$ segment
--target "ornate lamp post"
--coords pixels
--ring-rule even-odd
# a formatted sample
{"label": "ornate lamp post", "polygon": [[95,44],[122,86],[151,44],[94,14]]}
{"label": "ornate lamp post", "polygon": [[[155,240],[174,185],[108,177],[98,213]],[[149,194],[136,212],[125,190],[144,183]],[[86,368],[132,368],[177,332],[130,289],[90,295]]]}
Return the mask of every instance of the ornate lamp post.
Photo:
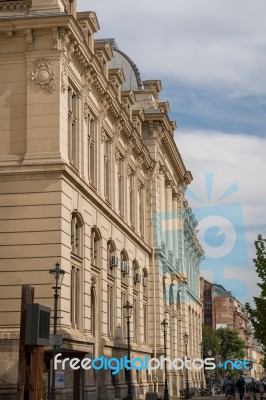
{"label": "ornate lamp post", "polygon": [[[163,331],[164,337],[164,356],[166,360],[167,357],[166,345],[167,343],[166,336],[167,332],[168,322],[164,319],[161,325]],[[168,386],[167,377],[167,362],[165,361],[165,380],[164,391],[164,395],[163,399],[165,400],[169,400]]]}
{"label": "ornate lamp post", "polygon": [[[54,338],[57,333],[57,329],[58,311],[58,300],[59,296],[58,291],[61,287],[65,271],[61,269],[59,263],[57,262],[54,269],[51,269],[49,272],[51,277],[52,283],[52,288],[55,290],[54,295],[54,317],[53,315],[54,323],[54,331],[53,329],[54,336]],[[52,379],[51,394],[50,398],[51,400],[55,400],[56,398],[55,379],[54,358],[56,356],[57,352],[57,347],[54,343],[53,348],[53,356]]]}
{"label": "ornate lamp post", "polygon": [[[123,305],[124,315],[127,320],[127,329],[128,349],[128,357],[127,355],[128,361],[131,359],[130,352],[130,321],[132,313],[133,307],[133,305],[129,303],[129,301],[128,300],[124,306]],[[128,387],[127,400],[132,400],[133,398],[132,388],[132,384],[131,369],[128,369]]]}
{"label": "ornate lamp post", "polygon": [[[188,374],[188,370],[186,367],[186,398],[189,399],[189,385]],[[187,354],[188,344],[189,336],[186,332],[184,335],[184,337],[183,335],[186,351],[186,358],[188,354],[188,352]]]}

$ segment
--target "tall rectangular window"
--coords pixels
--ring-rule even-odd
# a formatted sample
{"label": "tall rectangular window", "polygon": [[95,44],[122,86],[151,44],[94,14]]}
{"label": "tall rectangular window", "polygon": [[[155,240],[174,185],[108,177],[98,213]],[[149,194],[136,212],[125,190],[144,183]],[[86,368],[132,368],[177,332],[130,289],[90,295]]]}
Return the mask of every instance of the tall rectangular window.
{"label": "tall rectangular window", "polygon": [[97,157],[96,153],[97,149],[96,132],[97,125],[96,127],[96,122],[91,119],[88,117],[87,127],[88,141],[88,177],[91,184],[96,187],[96,181],[97,183],[96,175],[97,167],[96,169]]}
{"label": "tall rectangular window", "polygon": [[140,234],[143,238],[144,236],[144,187],[141,182],[140,184],[139,191],[139,228]]}
{"label": "tall rectangular window", "polygon": [[80,300],[81,291],[80,276],[80,268],[77,267],[72,265],[71,272],[71,285],[70,306],[71,304],[70,313],[70,320],[72,328],[77,329],[80,327],[80,309],[81,305]]}
{"label": "tall rectangular window", "polygon": [[121,292],[121,325],[122,335],[125,339],[127,336],[127,325],[126,318],[124,316],[124,311],[123,307],[126,303],[126,294],[125,292]]}
{"label": "tall rectangular window", "polygon": [[133,331],[134,342],[137,343],[138,343],[138,310],[138,303],[136,298],[134,298],[133,301],[133,325],[134,333]]}
{"label": "tall rectangular window", "polygon": [[68,150],[69,162],[76,168],[78,168],[78,144],[77,121],[77,96],[73,88],[69,86],[68,93]]}
{"label": "tall rectangular window", "polygon": [[114,312],[113,293],[113,289],[112,285],[107,284],[107,323],[108,333],[109,337],[113,337],[113,324],[114,316],[113,312]]}
{"label": "tall rectangular window", "polygon": [[79,256],[81,256],[81,226],[80,222],[77,217],[78,216],[73,215],[72,217],[71,224],[71,250],[73,254],[75,254]]}
{"label": "tall rectangular window", "polygon": [[104,142],[104,195],[106,199],[110,201],[110,197],[111,173],[111,144],[109,139],[106,139]]}
{"label": "tall rectangular window", "polygon": [[143,327],[144,343],[147,344],[148,342],[148,313],[147,304],[145,301],[143,304]]}
{"label": "tall rectangular window", "polygon": [[129,216],[131,225],[134,229],[135,225],[135,191],[134,193],[135,187],[135,179],[134,172],[132,171],[129,177]]}
{"label": "tall rectangular window", "polygon": [[122,158],[122,156],[121,155],[118,161],[118,202],[119,212],[123,217],[124,213],[124,162]]}

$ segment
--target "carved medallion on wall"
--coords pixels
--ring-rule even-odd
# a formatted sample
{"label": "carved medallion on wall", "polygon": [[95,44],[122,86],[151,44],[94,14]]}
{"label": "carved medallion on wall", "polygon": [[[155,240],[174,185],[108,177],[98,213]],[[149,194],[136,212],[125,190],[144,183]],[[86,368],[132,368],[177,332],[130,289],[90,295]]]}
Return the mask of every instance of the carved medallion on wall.
{"label": "carved medallion on wall", "polygon": [[52,66],[53,62],[43,57],[34,62],[34,69],[32,73],[32,81],[35,81],[35,84],[41,86],[41,88],[53,93],[53,92],[55,88],[53,81],[55,76],[55,72]]}

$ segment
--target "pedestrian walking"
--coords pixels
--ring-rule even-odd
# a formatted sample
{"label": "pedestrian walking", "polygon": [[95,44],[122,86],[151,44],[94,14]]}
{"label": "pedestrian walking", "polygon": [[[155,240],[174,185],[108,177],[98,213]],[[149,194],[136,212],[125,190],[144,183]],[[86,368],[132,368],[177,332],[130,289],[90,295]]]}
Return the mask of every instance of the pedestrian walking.
{"label": "pedestrian walking", "polygon": [[228,373],[227,371],[226,376],[224,379],[223,385],[225,393],[225,399],[227,399],[227,396],[231,396],[235,397],[235,382],[233,378],[231,378],[231,375],[229,371]]}
{"label": "pedestrian walking", "polygon": [[239,394],[240,400],[243,400],[244,395],[245,391],[245,380],[242,374],[241,374],[237,381],[236,386],[238,390]]}

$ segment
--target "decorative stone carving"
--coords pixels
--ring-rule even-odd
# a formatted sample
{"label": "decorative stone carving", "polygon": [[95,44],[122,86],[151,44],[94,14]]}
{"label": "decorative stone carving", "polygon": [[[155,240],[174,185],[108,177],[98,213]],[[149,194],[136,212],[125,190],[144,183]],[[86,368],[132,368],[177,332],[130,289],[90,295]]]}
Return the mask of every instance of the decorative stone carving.
{"label": "decorative stone carving", "polygon": [[13,12],[15,13],[20,12],[24,14],[28,13],[28,11],[31,6],[31,1],[26,2],[24,1],[7,1],[2,4],[0,4],[0,12]]}
{"label": "decorative stone carving", "polygon": [[27,29],[26,32],[27,49],[29,51],[33,51],[34,49],[33,40],[32,31],[31,29]]}
{"label": "decorative stone carving", "polygon": [[92,87],[95,80],[95,72],[90,69],[86,72],[85,77],[85,90],[86,90],[90,91]]}
{"label": "decorative stone carving", "polygon": [[32,73],[32,81],[36,81],[35,82],[36,85],[40,85],[41,88],[46,90],[52,94],[55,88],[55,87],[53,82],[55,77],[55,72],[53,68],[52,67],[52,61],[44,58],[45,57],[42,57],[34,62],[34,69]]}
{"label": "decorative stone carving", "polygon": [[68,88],[68,75],[67,68],[66,64],[64,64],[62,69],[61,76],[61,93],[65,93]]}
{"label": "decorative stone carving", "polygon": [[94,276],[92,276],[91,279],[91,286],[95,288],[97,283],[97,278]]}
{"label": "decorative stone carving", "polygon": [[119,150],[118,149],[117,147],[115,150],[115,159],[117,163],[121,158],[121,154]]}
{"label": "decorative stone carving", "polygon": [[88,104],[87,101],[84,105],[84,117],[87,122],[90,114],[90,109]]}
{"label": "decorative stone carving", "polygon": [[57,27],[53,27],[52,30],[52,34],[53,46],[52,44],[53,49],[59,49],[59,40],[58,29]]}
{"label": "decorative stone carving", "polygon": [[102,126],[101,133],[101,142],[103,143],[107,141],[107,136],[104,128]]}

